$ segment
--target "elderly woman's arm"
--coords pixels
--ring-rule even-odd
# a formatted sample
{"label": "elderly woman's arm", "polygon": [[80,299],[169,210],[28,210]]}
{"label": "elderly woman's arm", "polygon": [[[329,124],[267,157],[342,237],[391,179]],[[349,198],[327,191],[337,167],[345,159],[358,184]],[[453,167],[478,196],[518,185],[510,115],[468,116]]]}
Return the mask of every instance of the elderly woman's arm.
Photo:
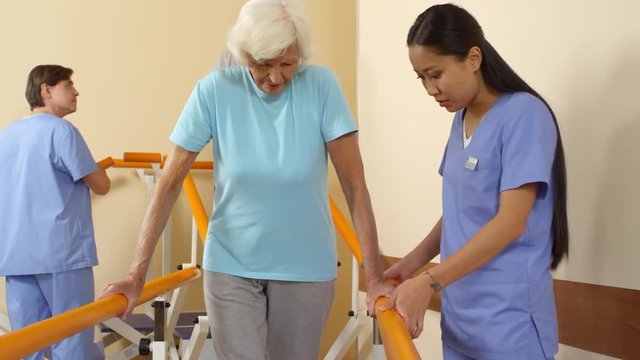
{"label": "elderly woman's arm", "polygon": [[375,314],[373,306],[379,296],[389,294],[392,289],[383,279],[377,235],[377,231],[369,194],[364,177],[364,169],[358,145],[356,132],[352,132],[332,141],[327,144],[327,148],[348,204],[354,226],[362,247],[363,258],[367,291],[367,303],[369,314]]}
{"label": "elderly woman's arm", "polygon": [[128,275],[123,281],[107,285],[101,297],[116,293],[123,294],[128,298],[127,310],[121,315],[125,317],[132,312],[136,301],[144,284],[146,273],[157,242],[167,222],[173,207],[180,193],[182,184],[185,178],[198,154],[187,150],[175,144],[171,151],[144,218],[139,237],[135,256]]}

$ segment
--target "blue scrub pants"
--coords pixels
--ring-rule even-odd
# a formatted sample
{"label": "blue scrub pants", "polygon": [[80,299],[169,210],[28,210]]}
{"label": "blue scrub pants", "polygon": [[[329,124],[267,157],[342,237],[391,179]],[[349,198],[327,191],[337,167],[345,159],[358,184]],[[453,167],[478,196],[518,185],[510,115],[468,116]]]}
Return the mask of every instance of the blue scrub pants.
{"label": "blue scrub pants", "polygon": [[[57,273],[30,275],[22,275],[6,276],[6,292],[8,312],[12,330],[18,329],[34,323],[65,312],[94,301],[94,281],[92,268],[80,269]],[[52,346],[50,360],[85,360],[104,359],[104,354],[94,342],[94,327],[66,339]],[[39,360],[44,358],[45,349],[23,358],[30,360]]]}

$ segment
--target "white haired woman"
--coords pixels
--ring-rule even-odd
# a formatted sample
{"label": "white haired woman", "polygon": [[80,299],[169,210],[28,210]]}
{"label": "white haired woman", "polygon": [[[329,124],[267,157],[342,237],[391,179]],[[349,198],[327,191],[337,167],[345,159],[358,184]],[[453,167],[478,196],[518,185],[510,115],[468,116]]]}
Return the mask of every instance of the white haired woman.
{"label": "white haired woman", "polygon": [[129,275],[124,281],[108,286],[104,294],[123,293],[130,299],[127,315],[142,286],[153,250],[192,163],[207,143],[212,140],[215,166],[214,213],[210,219],[203,260],[206,307],[211,323],[217,359],[317,359],[321,338],[334,294],[337,261],[334,232],[328,203],[327,152],[331,157],[349,206],[356,231],[362,243],[370,314],[374,300],[392,290],[382,277],[375,223],[356,137],[357,130],[336,78],[331,71],[321,66],[307,65],[310,54],[310,31],[306,15],[300,4],[286,0],[251,0],[245,4],[229,34],[229,49],[240,65],[212,72],[199,81],[189,98],[170,138],[175,143],[144,220],[136,253]]}

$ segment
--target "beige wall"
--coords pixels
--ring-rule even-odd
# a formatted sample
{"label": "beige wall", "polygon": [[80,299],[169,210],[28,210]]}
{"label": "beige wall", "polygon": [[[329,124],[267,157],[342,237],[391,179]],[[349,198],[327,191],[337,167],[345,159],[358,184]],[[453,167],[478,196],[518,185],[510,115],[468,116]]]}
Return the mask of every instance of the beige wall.
{"label": "beige wall", "polygon": [[[636,223],[640,212],[640,191],[637,180],[640,175],[640,163],[634,150],[637,136],[640,132],[640,106],[638,100],[640,45],[640,27],[636,26],[640,5],[632,1],[618,1],[606,4],[601,1],[551,1],[460,0],[455,2],[469,9],[481,23],[488,39],[514,69],[546,98],[555,110],[562,132],[567,160],[569,210],[571,233],[571,256],[554,275],[559,278],[636,289],[640,289],[640,266],[637,261],[640,245]],[[437,172],[453,115],[442,110],[426,93],[412,71],[405,46],[406,33],[418,14],[435,2],[419,0],[392,2],[383,1],[358,1],[358,115],[361,126],[361,146],[368,169],[368,178],[378,222],[382,249],[389,256],[403,256],[421,240],[441,214],[441,180]],[[441,358],[437,313],[428,313],[428,329],[417,343],[426,359]],[[586,359],[603,357],[563,347],[558,359]]]}
{"label": "beige wall", "polygon": [[[226,34],[243,1],[193,1],[147,0],[127,1],[36,0],[32,1],[3,1],[0,7],[0,45],[2,49],[0,93],[0,129],[29,111],[23,95],[26,77],[31,67],[43,63],[59,63],[75,69],[74,80],[81,94],[78,112],[68,117],[82,132],[97,160],[107,156],[120,157],[123,151],[167,152],[170,147],[168,136],[195,82],[210,70],[219,52],[226,48]],[[113,169],[108,171],[113,183],[111,192],[106,197],[93,197],[93,211],[100,263],[95,269],[97,294],[105,284],[123,277],[128,270],[146,203],[145,187],[132,170]],[[315,54],[311,61],[329,66],[337,73],[351,107],[355,106],[355,0],[307,0],[312,18]],[[190,213],[185,199],[181,198],[177,204],[173,219],[173,265],[189,260]],[[348,299],[346,295],[350,273],[350,259],[343,245],[339,242],[340,261],[344,264],[339,271],[341,290],[337,296],[325,344],[330,342],[347,316]],[[212,176],[201,171],[195,177],[207,210],[211,212]],[[188,309],[202,309],[201,283],[192,287]],[[332,175],[331,190],[346,210],[337,182]],[[0,312],[6,313],[3,281],[0,287]],[[200,155],[200,160],[210,160],[212,156],[210,145]],[[159,274],[157,263],[153,274]]]}

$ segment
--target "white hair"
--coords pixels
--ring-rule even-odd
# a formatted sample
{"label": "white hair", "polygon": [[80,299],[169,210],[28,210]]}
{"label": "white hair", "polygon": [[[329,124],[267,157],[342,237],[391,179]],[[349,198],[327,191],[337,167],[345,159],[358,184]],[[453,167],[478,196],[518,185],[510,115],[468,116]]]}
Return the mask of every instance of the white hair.
{"label": "white hair", "polygon": [[239,63],[246,65],[248,55],[257,61],[264,61],[282,56],[290,45],[297,41],[298,50],[300,57],[300,68],[304,68],[311,54],[310,43],[310,25],[306,10],[297,0],[249,0],[241,9],[237,19],[230,31],[228,37],[228,48]]}

